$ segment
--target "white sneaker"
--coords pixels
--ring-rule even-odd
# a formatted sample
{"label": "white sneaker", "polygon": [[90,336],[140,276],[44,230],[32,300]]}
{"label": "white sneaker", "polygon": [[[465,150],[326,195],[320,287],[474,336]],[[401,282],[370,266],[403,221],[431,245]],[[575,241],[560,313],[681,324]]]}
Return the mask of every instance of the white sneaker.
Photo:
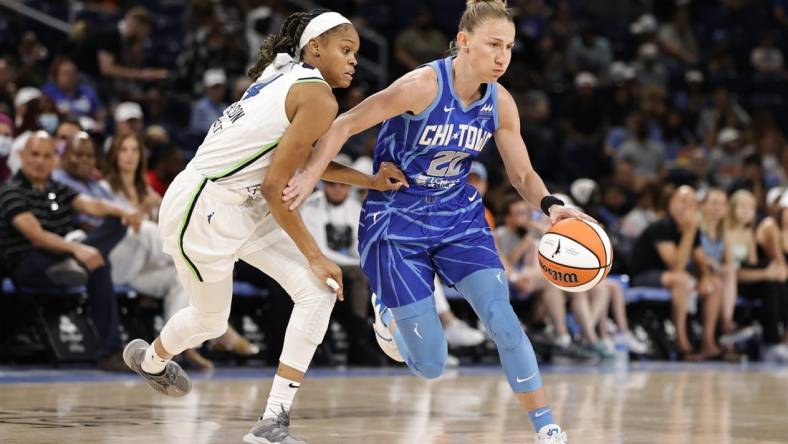
{"label": "white sneaker", "polygon": [[762,352],[762,360],[765,362],[779,363],[783,364],[788,363],[788,345],[783,343],[775,345],[769,346],[764,346]]}
{"label": "white sneaker", "polygon": [[483,343],[485,339],[485,335],[480,331],[471,327],[466,323],[459,319],[454,319],[450,324],[444,327],[444,331],[449,345],[455,347],[464,347],[475,346]]}
{"label": "white sneaker", "polygon": [[535,437],[535,444],[567,444],[568,442],[566,432],[562,431],[558,425],[550,424],[542,427]]}
{"label": "white sneaker", "polygon": [[629,352],[639,355],[643,355],[649,353],[649,348],[647,344],[639,339],[633,333],[629,332],[625,334],[626,336],[627,345]]}
{"label": "white sneaker", "polygon": [[378,344],[382,351],[390,358],[398,362],[405,362],[405,361],[398,349],[395,340],[381,318],[381,313],[385,313],[389,309],[383,305],[381,301],[377,297],[374,292],[371,297],[371,301],[375,319],[373,325],[373,329],[375,333],[375,337]]}
{"label": "white sneaker", "polygon": [[455,356],[448,353],[445,365],[446,368],[455,368],[459,367],[460,363],[460,359]]}
{"label": "white sneaker", "polygon": [[744,342],[760,335],[763,332],[759,324],[755,324],[750,326],[736,330],[737,331],[720,336],[719,341],[720,345],[727,347],[732,347],[739,343]]}

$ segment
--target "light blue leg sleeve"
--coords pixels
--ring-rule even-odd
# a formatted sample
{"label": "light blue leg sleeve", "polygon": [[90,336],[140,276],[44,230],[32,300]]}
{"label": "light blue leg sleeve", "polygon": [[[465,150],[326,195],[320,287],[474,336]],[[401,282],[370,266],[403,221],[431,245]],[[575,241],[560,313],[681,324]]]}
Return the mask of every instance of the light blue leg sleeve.
{"label": "light blue leg sleeve", "polygon": [[448,349],[446,338],[432,298],[430,297],[411,304],[399,307],[390,307],[397,326],[393,334],[399,350],[411,370],[419,376],[429,379],[436,378],[442,374],[447,359]]}
{"label": "light blue leg sleeve", "polygon": [[470,274],[454,285],[469,302],[486,327],[497,347],[500,359],[509,383],[515,393],[529,392],[542,388],[542,382],[533,348],[509,302],[509,290],[505,271],[498,269],[485,269]]}

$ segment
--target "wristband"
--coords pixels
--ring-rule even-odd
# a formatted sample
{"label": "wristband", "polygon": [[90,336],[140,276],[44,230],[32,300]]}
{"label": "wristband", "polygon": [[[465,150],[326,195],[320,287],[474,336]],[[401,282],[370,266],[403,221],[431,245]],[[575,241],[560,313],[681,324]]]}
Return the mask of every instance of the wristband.
{"label": "wristband", "polygon": [[545,215],[549,216],[549,210],[552,205],[559,205],[563,206],[564,202],[558,198],[552,195],[547,195],[541,199],[540,205],[541,209]]}

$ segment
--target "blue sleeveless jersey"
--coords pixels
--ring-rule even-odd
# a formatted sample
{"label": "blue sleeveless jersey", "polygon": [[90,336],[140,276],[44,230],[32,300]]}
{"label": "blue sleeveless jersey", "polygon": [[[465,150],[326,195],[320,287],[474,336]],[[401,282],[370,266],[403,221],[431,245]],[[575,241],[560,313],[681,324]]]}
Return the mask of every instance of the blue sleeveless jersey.
{"label": "blue sleeveless jersey", "polygon": [[428,64],[436,71],[439,88],[437,96],[427,109],[418,115],[404,114],[385,121],[379,133],[374,156],[375,171],[383,161],[394,162],[407,176],[410,187],[388,192],[370,191],[364,203],[359,223],[359,250],[362,268],[370,281],[370,285],[386,306],[397,307],[413,303],[433,295],[435,273],[446,283],[452,285],[472,273],[484,269],[502,269],[491,231],[485,220],[482,200],[475,188],[467,184],[467,177],[472,161],[492,137],[498,126],[497,83],[484,84],[481,98],[467,107],[463,106],[453,89],[451,57]]}
{"label": "blue sleeveless jersey", "polygon": [[481,98],[467,107],[463,106],[454,90],[452,80],[452,57],[428,64],[436,71],[440,91],[431,105],[419,115],[403,114],[392,118],[384,122],[378,136],[374,154],[375,170],[384,160],[398,165],[408,178],[410,186],[406,193],[424,195],[439,195],[450,192],[458,185],[466,182],[471,162],[491,138],[498,126],[497,97],[497,83],[488,83]]}

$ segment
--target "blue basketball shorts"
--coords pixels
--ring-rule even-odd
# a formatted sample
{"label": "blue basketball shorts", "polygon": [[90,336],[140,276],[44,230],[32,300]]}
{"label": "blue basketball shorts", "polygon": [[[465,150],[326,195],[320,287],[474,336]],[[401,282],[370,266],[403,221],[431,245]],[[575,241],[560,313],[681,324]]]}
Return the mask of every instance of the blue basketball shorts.
{"label": "blue basketball shorts", "polygon": [[434,291],[434,276],[436,272],[445,284],[453,285],[472,273],[484,269],[503,269],[495,246],[493,234],[485,219],[482,200],[475,188],[469,185],[458,185],[462,188],[448,196],[418,195],[400,191],[386,193],[370,191],[362,209],[359,226],[359,248],[362,268],[369,279],[372,289],[388,307],[398,307],[410,304],[432,296]]}

